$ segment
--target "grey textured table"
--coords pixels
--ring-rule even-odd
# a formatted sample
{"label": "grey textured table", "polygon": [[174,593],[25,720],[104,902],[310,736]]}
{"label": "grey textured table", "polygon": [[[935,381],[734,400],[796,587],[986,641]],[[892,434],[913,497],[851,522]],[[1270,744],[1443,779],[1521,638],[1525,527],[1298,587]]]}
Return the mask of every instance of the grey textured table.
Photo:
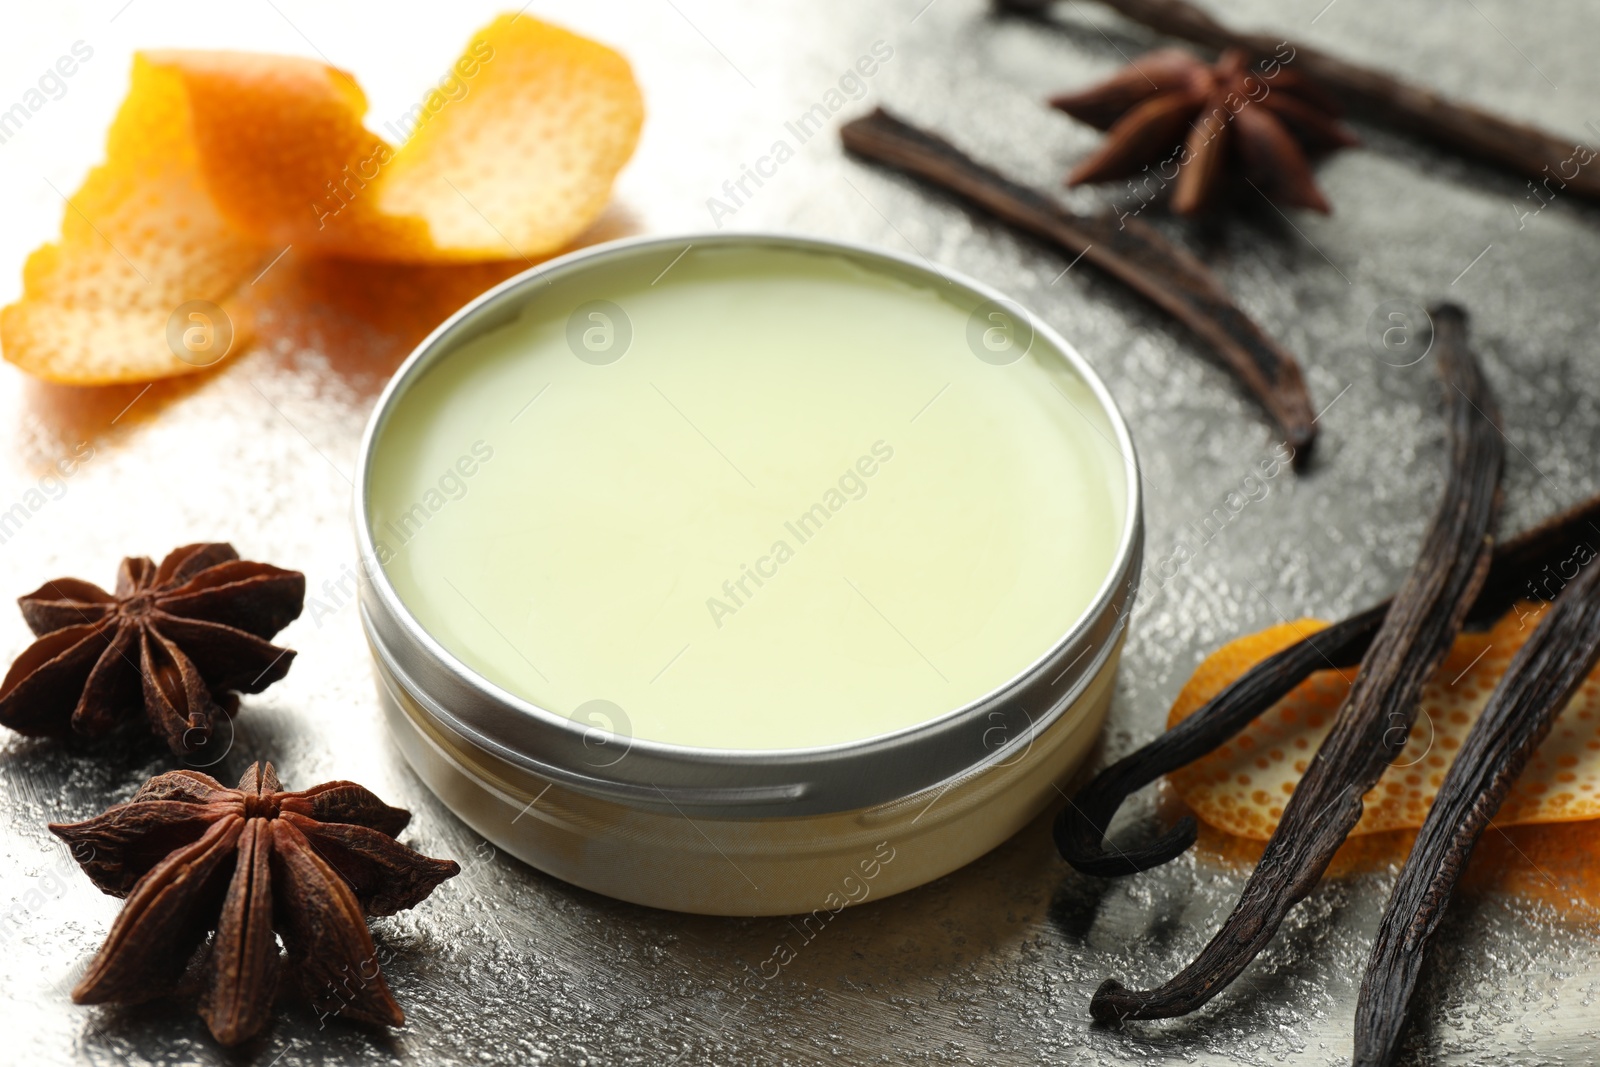
{"label": "grey textured table", "polygon": [[[23,498],[55,459],[89,441],[94,457],[0,546],[6,597],[60,574],[109,582],[119,557],[211,537],[308,573],[312,602],[283,638],[302,653],[286,681],[247,703],[219,776],[271,757],[291,787],[347,776],[416,811],[409,841],[466,867],[419,909],[374,925],[409,1026],[386,1037],[289,1009],[261,1040],[225,1056],[185,1005],[126,1011],[74,1008],[66,994],[118,907],[78,874],[43,822],[92,814],[167,765],[148,753],[100,763],[8,735],[0,745],[0,1061],[172,1063],[920,1063],[1345,1062],[1355,984],[1392,874],[1366,874],[1319,888],[1240,984],[1190,1020],[1110,1031],[1089,1024],[1086,998],[1107,974],[1143,983],[1167,976],[1205,942],[1243,880],[1193,857],[1115,884],[1077,877],[1055,857],[1042,823],[938,884],[841,914],[757,997],[739,982],[781,942],[800,943],[788,921],[688,918],[610,902],[499,856],[430,797],[383,731],[354,607],[337,586],[353,564],[348,480],[359,432],[394,360],[342,352],[333,328],[248,354],[197,384],[84,392],[42,386],[0,366],[0,510]],[[1596,208],[1561,199],[1527,219],[1524,182],[1359,124],[1366,147],[1336,156],[1318,171],[1337,213],[1328,219],[1252,205],[1225,231],[1156,221],[1206,258],[1259,320],[1304,359],[1325,434],[1309,474],[1281,476],[1171,578],[1142,593],[1104,750],[1111,757],[1155,733],[1176,690],[1208,648],[1288,615],[1336,616],[1388,593],[1409,562],[1440,481],[1442,428],[1430,367],[1388,367],[1366,345],[1368,316],[1386,299],[1462,301],[1503,405],[1508,438],[1507,529],[1590,494],[1600,436]],[[1097,136],[1039,104],[1046,93],[1102,75],[1153,39],[1086,2],[1061,3],[1054,27],[990,16],[979,0],[781,3],[644,0],[629,4],[538,3],[536,12],[618,45],[636,63],[651,115],[604,232],[672,232],[712,227],[708,203],[879,40],[894,53],[841,117],[883,100],[1026,181],[1051,187]],[[892,177],[842,158],[832,133],[814,138],[723,225],[822,233],[911,251],[1004,288],[1058,327],[1104,376],[1131,423],[1145,466],[1151,567],[1274,448],[1266,424],[1186,335],[1116,285]],[[0,152],[6,298],[26,250],[55,233],[62,201],[97,157],[134,48],[176,45],[318,53],[353,71],[372,95],[374,126],[407,108],[494,9],[475,0],[411,9],[254,0],[228,7],[110,0],[15,12],[0,44],[6,105],[80,38],[95,56]],[[1591,142],[1600,112],[1600,10],[1578,3],[1250,0],[1226,11],[1233,23],[1267,26]],[[1454,913],[1409,1054],[1418,1063],[1590,1063],[1600,952],[1595,931],[1521,901],[1478,897]],[[19,616],[0,609],[0,653],[9,661],[29,640]],[[1086,210],[1108,195],[1088,189],[1065,197]]]}

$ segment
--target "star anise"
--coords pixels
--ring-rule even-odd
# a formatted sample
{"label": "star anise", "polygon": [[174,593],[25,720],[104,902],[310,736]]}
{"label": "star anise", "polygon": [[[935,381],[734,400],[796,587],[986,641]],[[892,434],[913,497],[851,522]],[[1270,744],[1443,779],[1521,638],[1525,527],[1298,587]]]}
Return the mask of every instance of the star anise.
{"label": "star anise", "polygon": [[304,575],[262,563],[241,560],[229,543],[204,543],[175,548],[158,566],[146,557],[129,557],[122,562],[114,595],[87,581],[59,578],[18,599],[24,618],[38,639],[21,654],[0,684],[0,723],[23,734],[103,736],[142,708],[150,729],[180,755],[207,743],[218,713],[231,714],[238,704],[233,692],[257,693],[286,675],[295,654],[267,640],[300,614],[304,596]]}
{"label": "star anise", "polygon": [[84,871],[102,891],[128,900],[72,997],[79,1004],[135,1004],[164,995],[179,981],[209,931],[216,933],[204,956],[200,1014],[218,1041],[232,1045],[258,1034],[269,1019],[282,962],[274,933],[283,938],[289,971],[320,1013],[393,1026],[405,1023],[382,974],[364,916],[386,915],[415,906],[460,869],[456,862],[429,858],[393,840],[411,817],[353,782],[333,781],[300,792],[283,792],[271,765],[254,764],[234,790],[197,771],[178,770],[150,779],[130,801],[83,822],[49,827],[70,846]]}
{"label": "star anise", "polygon": [[1276,203],[1328,213],[1331,207],[1313,180],[1309,157],[1358,143],[1356,137],[1337,120],[1342,111],[1336,99],[1301,73],[1273,60],[1266,70],[1251,70],[1248,56],[1240,50],[1224,51],[1214,66],[1176,48],[1147,53],[1101,84],[1051,99],[1051,105],[1109,134],[1100,149],[1068,174],[1068,185],[1108,181],[1148,171],[1146,184],[1173,185],[1169,208],[1178,214],[1195,214],[1213,205],[1231,167]]}

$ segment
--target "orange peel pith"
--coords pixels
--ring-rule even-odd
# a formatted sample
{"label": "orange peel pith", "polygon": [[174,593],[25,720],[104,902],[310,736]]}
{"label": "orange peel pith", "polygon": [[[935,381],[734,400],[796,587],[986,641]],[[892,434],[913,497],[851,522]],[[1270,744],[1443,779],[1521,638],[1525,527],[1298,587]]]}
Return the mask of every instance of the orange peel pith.
{"label": "orange peel pith", "polygon": [[[1210,825],[1240,837],[1262,840],[1270,837],[1285,804],[1331,725],[1355,675],[1355,669],[1314,673],[1231,741],[1169,776],[1170,783],[1198,817]],[[1352,834],[1371,834],[1420,826],[1461,743],[1482,712],[1496,683],[1546,608],[1521,603],[1486,633],[1463,633],[1424,690],[1419,713],[1403,750],[1364,799],[1366,809]],[[1600,676],[1585,679],[1495,816],[1496,826],[1551,823],[1600,818]],[[1180,693],[1169,714],[1169,726],[1186,718],[1257,662],[1327,625],[1315,620],[1297,620],[1229,642],[1201,664]]]}
{"label": "orange peel pith", "polygon": [[[207,195],[189,125],[188,98],[181,78],[171,69],[136,56],[130,91],[108,132],[106,161],[92,170],[64,210],[61,241],[43,246],[30,255],[24,269],[24,297],[0,313],[0,340],[6,358],[28,372],[47,379],[76,384],[98,384],[163,377],[200,370],[205,362],[179,360],[166,341],[167,322],[176,308],[194,298],[223,305],[267,249],[231,226]],[[234,347],[242,344],[243,324],[235,319]]]}
{"label": "orange peel pith", "polygon": [[372,260],[421,265],[515,260],[530,263],[570,244],[597,219],[637,141],[643,120],[642,98],[627,59],[603,45],[525,15],[501,16],[474,36],[444,79],[391,127],[408,136],[397,146],[365,128],[366,96],[347,73],[308,59],[239,53],[164,51],[136,55],[129,91],[108,133],[106,155],[65,207],[61,239],[33,252],[24,270],[24,297],[0,313],[0,341],[7,359],[32,374],[58,382],[91,386],[193,373],[215,362],[224,352],[176,354],[174,311],[193,300],[215,305],[233,325],[232,352],[245,346],[252,326],[245,291],[284,255]]}

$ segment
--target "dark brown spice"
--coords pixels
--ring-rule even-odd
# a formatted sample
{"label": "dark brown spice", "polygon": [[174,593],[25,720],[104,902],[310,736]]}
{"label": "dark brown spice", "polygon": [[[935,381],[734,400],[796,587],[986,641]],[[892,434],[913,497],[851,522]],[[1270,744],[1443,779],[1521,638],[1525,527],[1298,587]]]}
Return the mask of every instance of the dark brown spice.
{"label": "dark brown spice", "polygon": [[[1124,802],[1137,791],[1208,753],[1233,737],[1317,670],[1355,667],[1366,653],[1391,603],[1387,600],[1320,631],[1257,664],[1207,704],[1147,744],[1100,771],[1057,816],[1053,835],[1063,858],[1082,873],[1102,877],[1126,876],[1164,864],[1188,849],[1195,841],[1197,826],[1189,815],[1147,842],[1107,846],[1105,831]],[[1570,563],[1578,552],[1600,553],[1600,496],[1596,496],[1496,546],[1488,577],[1465,621],[1468,628],[1486,626],[1506,613],[1517,600],[1539,598],[1538,582],[1545,571]]]}
{"label": "dark brown spice", "polygon": [[137,1004],[169,993],[210,930],[217,932],[203,963],[205,991],[198,1009],[217,1041],[232,1045],[256,1035],[269,1019],[282,963],[274,932],[283,938],[289,971],[319,1012],[397,1027],[405,1020],[381,973],[364,916],[390,914],[419,904],[441,882],[460,872],[457,863],[425,857],[393,840],[411,818],[353,782],[335,781],[297,792],[283,792],[271,764],[251,766],[235,790],[195,771],[175,771],[153,778],[129,801],[84,822],[49,826],[70,847],[85,872],[102,891],[128,900],[72,997],[79,1004]]}
{"label": "dark brown spice", "polygon": [[1211,66],[1182,49],[1168,48],[1142,55],[1105,82],[1051,99],[1052,106],[1108,133],[1103,145],[1068,175],[1068,185],[1110,181],[1156,168],[1156,179],[1163,179],[1169,164],[1174,173],[1170,207],[1176,214],[1196,214],[1214,205],[1228,177],[1236,172],[1258,191],[1279,204],[1327,213],[1332,209],[1312,178],[1309,154],[1355,145],[1358,139],[1337,121],[1341,108],[1312,82],[1272,58],[1263,70],[1252,70],[1247,53],[1230,48]]}
{"label": "dark brown spice", "polygon": [[973,160],[951,144],[880,109],[842,126],[841,137],[848,151],[919,178],[1076,257],[1080,256],[1137,292],[1198,334],[1264,409],[1293,450],[1297,468],[1308,460],[1316,432],[1313,409],[1299,364],[1241,311],[1221,284],[1201,262],[1137,220],[1082,216],[1066,210],[1045,194],[1015,182]]}
{"label": "dark brown spice", "polygon": [[1600,659],[1600,569],[1592,552],[1575,578],[1557,595],[1553,607],[1517,652],[1449,768],[1398,879],[1380,924],[1358,1000],[1353,1062],[1356,1067],[1385,1067],[1395,1058],[1408,1006],[1434,935],[1477,842],[1555,720]]}
{"label": "dark brown spice", "polygon": [[1291,907],[1309,894],[1363,811],[1363,798],[1407,740],[1423,685],[1448,652],[1488,572],[1499,505],[1503,449],[1496,402],[1466,341],[1465,312],[1448,305],[1432,309],[1438,368],[1445,384],[1451,456],[1446,490],[1423,541],[1419,557],[1394,598],[1330,731],[1290,799],[1235,909],[1197,959],[1157,990],[1133,992],[1110,978],[1094,994],[1090,1012],[1101,1022],[1184,1015],[1203,1005],[1234,980],[1271,939]]}
{"label": "dark brown spice", "polygon": [[[1100,0],[1108,7],[1158,32],[1218,50],[1237,49],[1254,58],[1266,58],[1286,47],[1292,50],[1292,65],[1364,118],[1413,134],[1466,156],[1486,161],[1541,183],[1544,195],[1563,190],[1592,201],[1600,201],[1600,169],[1592,166],[1596,153],[1594,149],[1480,108],[1451,100],[1423,87],[1272,34],[1232,31],[1187,0]],[[1051,0],[996,0],[999,7],[1035,17],[1051,6]]]}
{"label": "dark brown spice", "polygon": [[189,753],[208,742],[217,716],[236,710],[235,692],[258,693],[286,675],[295,655],[268,640],[301,613],[304,595],[303,574],[241,559],[230,544],[204,543],[175,548],[158,566],[146,556],[123,559],[114,595],[87,581],[59,578],[18,599],[24,618],[38,639],[18,657],[0,685],[0,724],[30,736],[69,734],[99,738],[142,711],[150,729],[177,754]]}

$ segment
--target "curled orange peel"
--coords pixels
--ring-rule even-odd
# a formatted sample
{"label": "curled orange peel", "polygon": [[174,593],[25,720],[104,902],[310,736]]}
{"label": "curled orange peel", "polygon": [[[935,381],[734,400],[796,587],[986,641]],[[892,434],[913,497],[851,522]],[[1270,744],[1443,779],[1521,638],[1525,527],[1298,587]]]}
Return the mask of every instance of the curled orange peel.
{"label": "curled orange peel", "polygon": [[[312,60],[241,53],[162,51],[135,56],[130,89],[107,135],[106,157],[67,203],[60,241],[37,249],[25,265],[23,298],[0,313],[0,342],[6,359],[38,377],[63,383],[97,385],[189,374],[214,363],[227,352],[174,343],[183,337],[206,340],[232,322],[231,352],[241,350],[252,334],[255,283],[283,257],[334,257],[419,265],[505,261],[534,262],[568,245],[597,219],[609,198],[613,180],[634,150],[643,120],[643,102],[628,62],[610,48],[525,15],[500,17],[474,36],[444,79],[391,127],[410,134],[398,147],[365,128],[366,96],[348,74]],[[200,318],[174,312],[201,301]]]}
{"label": "curled orange peel", "polygon": [[[1237,837],[1266,840],[1317,748],[1326,736],[1356,674],[1353,670],[1314,673],[1228,743],[1168,776],[1179,797],[1207,824]],[[1404,748],[1364,799],[1365,811],[1352,836],[1420,827],[1450,764],[1515,652],[1531,634],[1545,608],[1523,602],[1485,633],[1461,633],[1447,658],[1424,688],[1419,713]],[[1600,818],[1600,676],[1588,677],[1560,715],[1494,818],[1495,826],[1557,823]],[[1190,715],[1256,663],[1326,626],[1321,622],[1304,618],[1231,641],[1205,660],[1182,689],[1169,714],[1169,726]]]}

